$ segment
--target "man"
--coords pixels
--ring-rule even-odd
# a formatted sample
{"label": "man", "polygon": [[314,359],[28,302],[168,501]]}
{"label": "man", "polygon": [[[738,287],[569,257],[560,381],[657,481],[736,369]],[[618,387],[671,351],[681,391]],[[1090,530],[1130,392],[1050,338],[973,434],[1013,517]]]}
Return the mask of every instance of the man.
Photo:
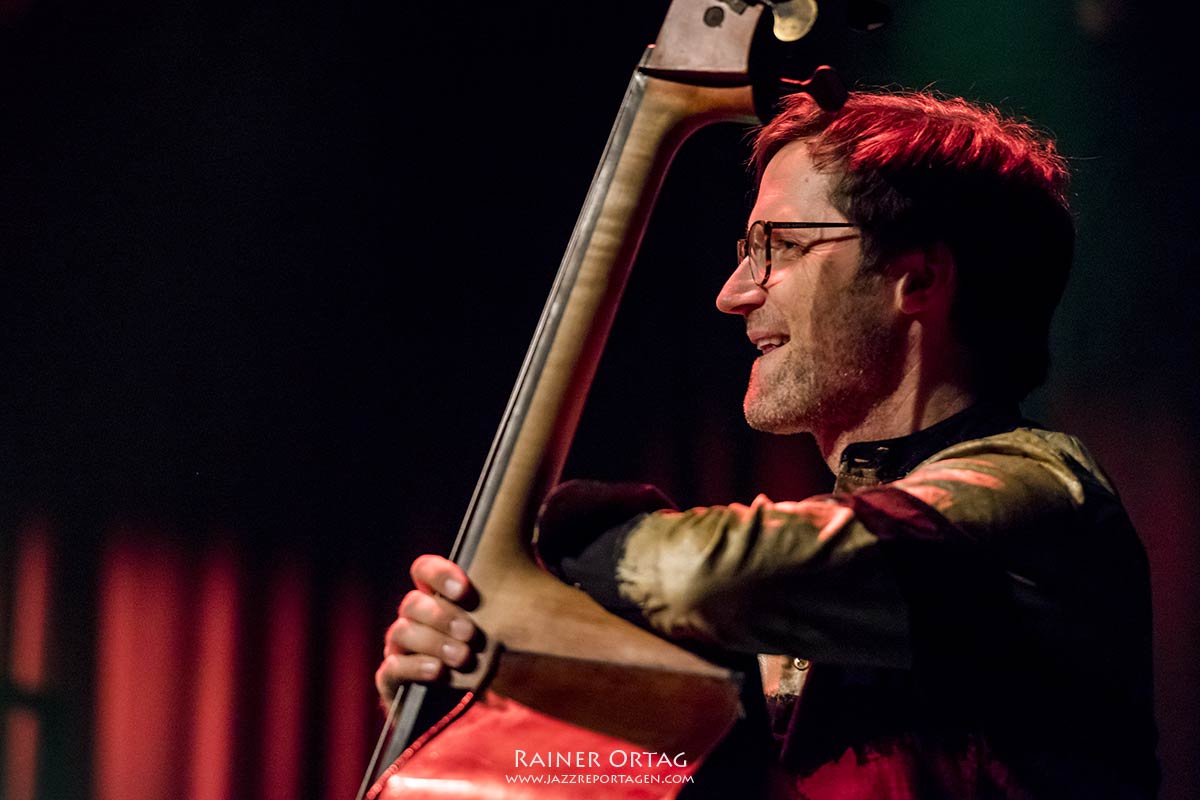
{"label": "man", "polygon": [[[1150,692],[1149,589],[1144,552],[1109,481],[1077,440],[1022,420],[1015,404],[1045,377],[1049,322],[1067,278],[1075,235],[1065,196],[1067,173],[1052,144],[1026,125],[964,102],[921,94],[855,95],[837,112],[824,112],[802,95],[791,98],[756,138],[757,196],[738,264],[716,299],[720,311],[743,316],[758,351],[743,408],[752,427],[775,433],[811,432],[837,479],[833,494],[806,500],[674,511],[644,489],[606,489],[645,510],[618,527],[578,540],[594,513],[587,485],[569,484],[548,499],[540,544],[547,565],[610,607],[667,637],[760,656],[780,765],[795,796],[810,798],[1140,798],[1154,796],[1158,779]],[[415,584],[390,630],[376,682],[385,699],[402,680],[430,680],[470,659],[471,618],[453,603],[469,590],[465,574],[446,560],[426,555],[412,565]]]}

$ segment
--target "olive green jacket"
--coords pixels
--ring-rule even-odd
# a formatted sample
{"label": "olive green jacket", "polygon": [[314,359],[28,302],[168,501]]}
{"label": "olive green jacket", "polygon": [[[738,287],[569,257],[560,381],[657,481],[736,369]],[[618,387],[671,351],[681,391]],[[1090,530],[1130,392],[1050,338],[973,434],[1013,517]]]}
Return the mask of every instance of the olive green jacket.
{"label": "olive green jacket", "polygon": [[908,438],[848,446],[832,494],[778,503],[761,496],[749,504],[643,512],[584,545],[548,547],[561,574],[613,609],[674,640],[759,655],[781,762],[795,775],[819,777],[852,752],[860,762],[899,748],[908,754],[985,752],[1021,791],[995,796],[1051,796],[1067,787],[1105,797],[1151,797],[1158,782],[1151,697],[1149,585],[1144,551],[1111,483],[1077,439],[1028,425],[1011,411],[981,405]]}

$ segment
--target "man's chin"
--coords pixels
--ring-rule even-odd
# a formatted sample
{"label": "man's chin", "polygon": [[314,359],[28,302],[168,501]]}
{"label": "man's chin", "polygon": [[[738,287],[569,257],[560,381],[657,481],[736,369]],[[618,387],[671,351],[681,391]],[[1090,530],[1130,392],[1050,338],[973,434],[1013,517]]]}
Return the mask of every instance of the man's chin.
{"label": "man's chin", "polygon": [[748,425],[753,429],[761,432],[782,435],[789,435],[808,431],[809,427],[804,420],[793,414],[784,413],[783,409],[774,404],[764,402],[748,397],[744,403],[744,416]]}

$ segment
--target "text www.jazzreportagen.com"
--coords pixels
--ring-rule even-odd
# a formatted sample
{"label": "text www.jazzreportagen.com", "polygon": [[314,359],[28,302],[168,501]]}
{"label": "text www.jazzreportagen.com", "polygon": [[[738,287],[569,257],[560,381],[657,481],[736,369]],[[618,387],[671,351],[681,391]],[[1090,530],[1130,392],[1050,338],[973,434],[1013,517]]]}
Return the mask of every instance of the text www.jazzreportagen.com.
{"label": "text www.jazzreportagen.com", "polygon": [[535,775],[519,775],[505,774],[506,782],[510,784],[671,784],[694,783],[694,776],[688,775],[605,775],[565,773],[567,774]]}

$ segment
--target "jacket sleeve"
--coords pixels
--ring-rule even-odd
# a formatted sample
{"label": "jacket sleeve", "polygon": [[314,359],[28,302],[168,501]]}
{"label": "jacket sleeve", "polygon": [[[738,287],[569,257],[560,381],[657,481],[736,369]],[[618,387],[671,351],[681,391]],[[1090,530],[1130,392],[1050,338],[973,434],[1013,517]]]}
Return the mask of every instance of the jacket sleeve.
{"label": "jacket sleeve", "polygon": [[776,503],[760,496],[752,504],[654,512],[628,527],[616,548],[615,582],[618,595],[638,608],[651,628],[670,638],[698,640],[738,651],[795,654],[827,662],[909,667],[924,640],[969,642],[975,631],[1011,614],[1014,601],[1056,630],[1071,605],[1070,555],[1079,551],[1079,511],[1090,497],[1113,498],[1111,487],[1074,439],[1042,431],[1020,430],[951,447],[924,463],[903,480],[847,494]]}

